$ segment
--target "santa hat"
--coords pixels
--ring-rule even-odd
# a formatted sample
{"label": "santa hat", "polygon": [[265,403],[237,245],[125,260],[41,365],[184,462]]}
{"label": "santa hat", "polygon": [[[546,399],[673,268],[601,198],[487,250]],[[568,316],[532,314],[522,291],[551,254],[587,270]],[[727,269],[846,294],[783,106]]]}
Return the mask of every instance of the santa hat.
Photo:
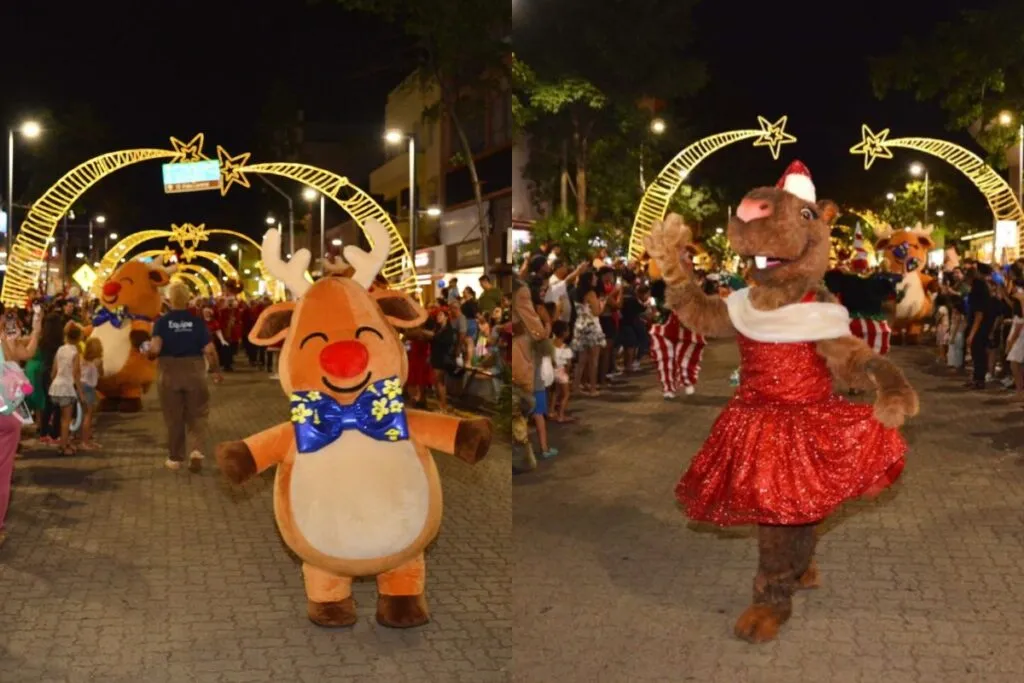
{"label": "santa hat", "polygon": [[867,270],[868,266],[868,254],[864,246],[864,239],[861,227],[859,225],[855,228],[853,245],[854,249],[854,254],[851,266],[855,271],[860,272]]}
{"label": "santa hat", "polygon": [[788,167],[776,186],[805,201],[812,203],[816,202],[816,194],[809,170],[801,161],[794,160]]}

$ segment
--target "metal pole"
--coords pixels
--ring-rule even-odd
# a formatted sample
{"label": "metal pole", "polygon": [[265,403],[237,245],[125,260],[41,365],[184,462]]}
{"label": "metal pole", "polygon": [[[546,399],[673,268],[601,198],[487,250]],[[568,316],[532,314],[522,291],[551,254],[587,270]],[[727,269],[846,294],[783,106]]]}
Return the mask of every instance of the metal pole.
{"label": "metal pole", "polygon": [[1024,202],[1024,123],[1022,123],[1019,130],[1018,157],[1018,197],[1019,201]]}
{"label": "metal pole", "polygon": [[13,245],[13,240],[15,228],[13,192],[14,146],[14,129],[9,127],[8,130],[8,142],[7,195],[6,199],[7,205],[8,220],[6,241],[7,261],[8,272],[10,272],[11,262],[11,253]]}
{"label": "metal pole", "polygon": [[287,196],[289,208],[289,249],[293,256],[295,252],[294,243],[294,216],[293,203],[291,198]]}
{"label": "metal pole", "polygon": [[[88,236],[89,240],[89,249],[88,247],[89,260],[94,263],[96,260],[94,250],[94,222],[91,217],[89,220],[89,232]],[[106,246],[106,239],[105,244]]]}
{"label": "metal pole", "polygon": [[409,135],[409,183],[410,238],[409,243],[411,264],[414,280],[416,276],[415,257],[417,246],[418,218],[416,184],[417,179],[416,154],[416,140],[415,135]]}
{"label": "metal pole", "polygon": [[325,268],[324,266],[326,257],[325,238],[325,199],[323,194],[321,193],[319,202],[320,208],[320,253],[321,275],[325,275]]}

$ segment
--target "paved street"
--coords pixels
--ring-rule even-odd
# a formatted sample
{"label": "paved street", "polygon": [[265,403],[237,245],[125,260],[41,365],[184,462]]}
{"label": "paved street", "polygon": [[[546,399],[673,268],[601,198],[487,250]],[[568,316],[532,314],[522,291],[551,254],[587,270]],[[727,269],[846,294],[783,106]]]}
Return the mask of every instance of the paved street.
{"label": "paved street", "polygon": [[575,401],[578,425],[556,428],[551,441],[562,453],[537,471],[514,479],[514,682],[609,683],[644,681],[734,683],[866,683],[1018,683],[1024,679],[1024,620],[1019,615],[1024,592],[1024,411],[998,398],[967,393],[956,380],[933,373],[923,350],[898,350],[893,354],[922,394],[923,414],[905,431],[912,448],[902,481],[876,501],[850,503],[829,523],[818,554],[824,587],[797,595],[794,616],[775,643],[754,647],[732,637],[733,622],[748,603],[757,559],[751,528],[718,529],[690,524],[676,505],[672,489],[732,390],[727,380],[739,357],[732,342],[710,346],[697,396],[664,403],[654,374],[633,378],[601,399]]}
{"label": "paved street", "polygon": [[[436,455],[443,483],[446,510],[439,539],[428,553],[427,587],[434,622],[420,629],[399,632],[378,626],[374,620],[376,593],[372,580],[354,587],[361,622],[350,630],[324,630],[307,621],[301,569],[279,538],[272,518],[271,473],[237,491],[223,483],[211,459],[202,475],[164,470],[163,427],[152,399],[143,415],[106,417],[98,437],[107,447],[103,454],[60,458],[52,452],[28,452],[17,463],[8,541],[0,550],[0,682],[48,683],[60,681],[118,683],[400,681],[486,682],[508,680],[511,657],[510,586],[510,452],[501,443],[475,468],[447,456]],[[278,384],[255,372],[239,372],[213,391],[213,441],[241,438],[284,418],[287,408]]]}

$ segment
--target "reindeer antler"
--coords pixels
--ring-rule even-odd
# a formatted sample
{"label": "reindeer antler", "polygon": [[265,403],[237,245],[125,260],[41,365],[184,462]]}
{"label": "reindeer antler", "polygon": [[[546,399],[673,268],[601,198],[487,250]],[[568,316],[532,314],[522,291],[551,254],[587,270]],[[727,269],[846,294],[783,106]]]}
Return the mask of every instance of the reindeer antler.
{"label": "reindeer antler", "polygon": [[874,231],[876,239],[888,239],[892,237],[893,229],[889,223],[881,223],[876,226],[875,227]]}
{"label": "reindeer antler", "polygon": [[346,276],[350,276],[354,268],[339,255],[329,258],[322,259],[322,269],[325,274],[334,274]]}
{"label": "reindeer antler", "polygon": [[177,272],[178,268],[177,264],[165,264],[163,258],[164,258],[162,254],[154,258],[150,265],[154,268],[162,270],[169,276]]}
{"label": "reindeer antler", "polygon": [[368,290],[386,261],[390,248],[390,238],[386,227],[377,220],[369,219],[363,227],[372,246],[371,252],[367,252],[352,245],[345,247],[343,252],[348,262],[352,264],[355,269],[352,279]]}
{"label": "reindeer antler", "polygon": [[306,249],[299,249],[287,263],[281,257],[281,235],[279,230],[271,229],[266,232],[263,239],[261,251],[261,258],[268,272],[275,278],[282,282],[293,294],[297,298],[301,297],[309,288],[310,284],[304,276],[311,259],[311,253]]}
{"label": "reindeer antler", "polygon": [[934,230],[935,226],[933,225],[923,226],[920,220],[916,225],[912,231],[916,234],[923,236],[930,236]]}

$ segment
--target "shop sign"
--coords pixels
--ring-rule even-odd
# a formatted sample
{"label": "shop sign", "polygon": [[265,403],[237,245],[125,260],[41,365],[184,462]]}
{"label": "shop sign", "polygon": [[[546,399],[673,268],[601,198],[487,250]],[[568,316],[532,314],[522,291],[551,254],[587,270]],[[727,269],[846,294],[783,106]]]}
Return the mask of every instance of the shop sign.
{"label": "shop sign", "polygon": [[463,269],[483,265],[482,241],[477,240],[471,242],[463,243],[456,245],[455,249],[456,261],[456,269]]}

